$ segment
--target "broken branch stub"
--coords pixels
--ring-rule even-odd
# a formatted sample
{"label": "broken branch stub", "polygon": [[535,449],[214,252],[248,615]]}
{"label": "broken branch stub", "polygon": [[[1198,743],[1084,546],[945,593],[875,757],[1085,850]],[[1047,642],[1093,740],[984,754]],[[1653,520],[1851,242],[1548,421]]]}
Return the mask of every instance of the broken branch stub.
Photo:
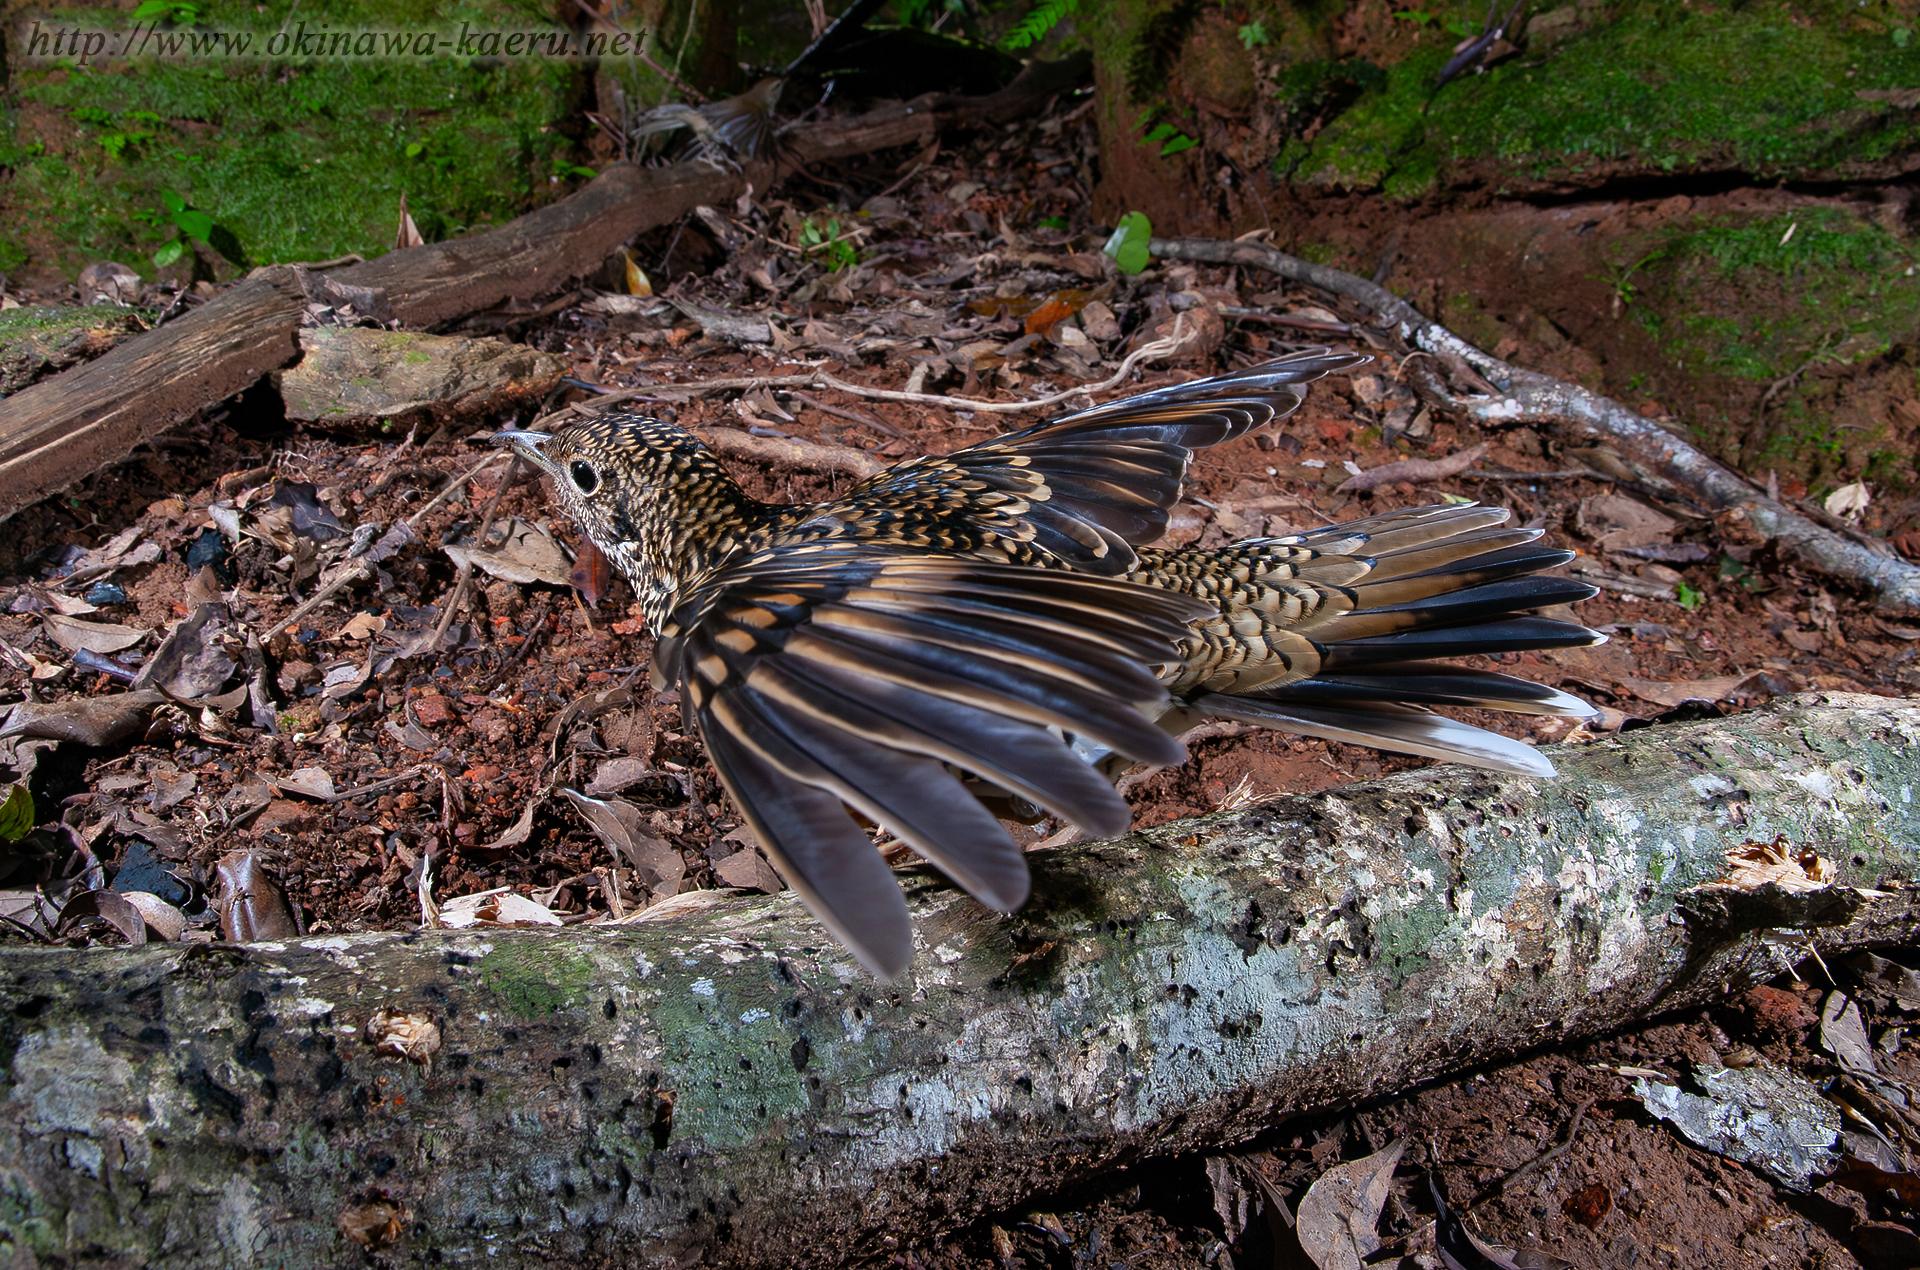
{"label": "broken branch stub", "polygon": [[[628,926],[284,938],[273,944],[9,953],[0,998],[11,1090],[0,1125],[16,1228],[177,1266],[329,1262],[339,1254],[335,1218],[368,1197],[358,1161],[386,1159],[379,1195],[411,1213],[395,1257],[514,1267],[553,1263],[791,1265],[881,1257],[882,1242],[945,1230],[1149,1155],[1216,1147],[1279,1123],[1737,992],[1781,965],[1768,933],[1692,925],[1681,909],[1689,892],[1728,876],[1730,854],[1780,839],[1831,859],[1835,886],[1880,888],[1845,925],[1795,934],[1828,954],[1920,934],[1920,898],[1907,882],[1920,862],[1920,702],[1813,693],[1744,716],[1650,729],[1554,753],[1564,775],[1552,781],[1440,766],[1036,855],[1034,901],[1011,919],[991,913],[924,870],[906,878],[920,946],[907,979],[889,988],[866,977],[793,896],[720,898]],[[425,1065],[392,1056],[364,1040],[376,1011],[431,1021],[442,1044]]]}

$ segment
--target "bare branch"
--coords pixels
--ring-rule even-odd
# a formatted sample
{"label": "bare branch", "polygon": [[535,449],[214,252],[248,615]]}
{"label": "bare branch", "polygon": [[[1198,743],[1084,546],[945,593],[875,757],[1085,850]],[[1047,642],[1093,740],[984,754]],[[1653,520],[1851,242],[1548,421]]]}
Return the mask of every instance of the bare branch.
{"label": "bare branch", "polygon": [[1767,495],[1750,482],[1664,428],[1615,401],[1546,374],[1518,368],[1475,347],[1379,285],[1341,270],[1301,260],[1261,244],[1203,239],[1153,239],[1150,251],[1163,258],[1255,267],[1344,296],[1370,308],[1409,345],[1449,365],[1464,367],[1493,390],[1489,395],[1450,398],[1449,408],[1484,426],[1547,423],[1585,444],[1601,437],[1621,455],[1641,483],[1653,491],[1683,497],[1713,511],[1744,518],[1755,532],[1778,540],[1813,569],[1874,594],[1879,612],[1898,615],[1920,614],[1920,567],[1844,538]]}

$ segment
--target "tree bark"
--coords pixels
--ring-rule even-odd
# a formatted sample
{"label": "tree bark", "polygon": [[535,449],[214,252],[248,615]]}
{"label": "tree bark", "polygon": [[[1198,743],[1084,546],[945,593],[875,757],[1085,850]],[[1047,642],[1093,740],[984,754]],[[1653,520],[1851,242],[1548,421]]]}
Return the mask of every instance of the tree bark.
{"label": "tree bark", "polygon": [[[100,358],[0,400],[0,520],[67,487],[147,440],[298,358],[297,332],[312,278],[285,266],[267,269],[157,331],[126,341]],[[618,245],[649,229],[672,222],[701,204],[728,202],[751,190],[767,191],[781,174],[775,164],[751,162],[730,171],[695,162],[654,169],[616,165],[573,195],[485,233],[400,251],[325,275],[334,282],[381,292],[391,316],[410,328],[429,328],[507,302],[549,295],[575,276],[597,269]],[[976,98],[931,94],[804,130],[791,137],[793,162],[812,162],[931,140],[941,126],[1003,123],[1027,114],[1084,80],[1090,62],[1080,56],[1031,66],[998,93]]]}
{"label": "tree bark", "polygon": [[[925,872],[905,875],[921,944],[908,980],[889,988],[866,978],[791,896],[735,898],[659,923],[568,930],[346,935],[273,943],[7,953],[0,1003],[7,1081],[0,1221],[12,1246],[40,1257],[181,1266],[360,1264],[363,1253],[335,1229],[390,1203],[392,1262],[818,1265],[877,1255],[882,1243],[957,1225],[1150,1155],[1228,1144],[1291,1117],[1374,1099],[1477,1065],[1715,999],[1781,967],[1763,932],[1689,890],[1721,876],[1728,849],[1781,836],[1830,856],[1847,886],[1879,886],[1811,936],[1824,951],[1909,940],[1920,930],[1920,902],[1907,884],[1920,860],[1920,702],[1812,693],[1742,717],[1640,731],[1557,754],[1564,776],[1551,782],[1442,766],[1034,856],[1035,900],[1017,917],[996,917]],[[376,1010],[431,1017],[441,1044],[424,1066],[378,1052]]]}

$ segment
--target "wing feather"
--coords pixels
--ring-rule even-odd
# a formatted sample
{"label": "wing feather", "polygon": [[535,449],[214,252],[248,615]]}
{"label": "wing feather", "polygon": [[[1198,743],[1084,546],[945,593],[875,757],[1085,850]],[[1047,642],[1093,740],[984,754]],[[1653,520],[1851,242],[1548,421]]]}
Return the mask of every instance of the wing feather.
{"label": "wing feather", "polygon": [[1167,696],[1146,662],[1167,661],[1204,605],[1170,592],[1084,575],[897,552],[868,542],[771,552],[727,571],[720,582],[681,607],[656,646],[656,670],[676,680],[724,785],[781,869],[816,914],[879,976],[897,976],[911,952],[911,933],[889,871],[845,810],[851,807],[894,832],[982,901],[1005,911],[1025,901],[1029,881],[1023,854],[957,773],[981,777],[1102,835],[1123,830],[1129,817],[1124,800],[1068,747],[1060,734],[1084,736],[1129,757],[1167,764],[1185,757],[1180,745],[1153,723]]}

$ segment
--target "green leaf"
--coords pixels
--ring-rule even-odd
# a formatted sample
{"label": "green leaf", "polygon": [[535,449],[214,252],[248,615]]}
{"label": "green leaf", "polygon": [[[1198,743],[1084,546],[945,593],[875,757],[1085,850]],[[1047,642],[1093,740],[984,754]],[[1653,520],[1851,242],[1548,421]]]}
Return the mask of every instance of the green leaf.
{"label": "green leaf", "polygon": [[424,143],[420,142],[414,142],[408,144],[405,148],[404,153],[407,158],[412,158],[416,157],[424,151],[425,147]]}
{"label": "green leaf", "polygon": [[185,210],[187,206],[185,199],[171,191],[166,191],[161,194],[162,201],[170,213],[177,215]]}
{"label": "green leaf", "polygon": [[164,268],[176,262],[186,253],[186,243],[181,239],[176,238],[162,246],[152,257],[154,264],[158,267]]}
{"label": "green leaf", "polygon": [[1689,586],[1684,580],[1676,584],[1678,602],[1683,609],[1690,612],[1697,610],[1705,604],[1706,600],[1704,593]]}
{"label": "green leaf", "polygon": [[1175,125],[1168,123],[1160,123],[1145,134],[1144,141],[1148,143],[1163,141],[1179,134],[1179,130]]}
{"label": "green leaf", "polygon": [[1135,211],[1124,215],[1103,249],[1106,254],[1113,258],[1122,272],[1136,274],[1142,272],[1150,262],[1149,243],[1152,232],[1150,220],[1145,214]]}
{"label": "green leaf", "polygon": [[195,209],[189,209],[184,211],[176,212],[173,219],[185,234],[195,239],[207,241],[214,228],[213,218],[205,212]]}
{"label": "green leaf", "polygon": [[8,787],[4,800],[0,800],[0,841],[18,841],[32,831],[36,821],[34,803],[31,795],[24,784],[16,783]]}
{"label": "green leaf", "polygon": [[1160,157],[1166,157],[1197,146],[1198,142],[1194,138],[1184,135],[1180,135],[1167,142],[1160,152]]}
{"label": "green leaf", "polygon": [[174,0],[143,0],[131,16],[137,21],[145,21],[170,15],[174,7]]}

